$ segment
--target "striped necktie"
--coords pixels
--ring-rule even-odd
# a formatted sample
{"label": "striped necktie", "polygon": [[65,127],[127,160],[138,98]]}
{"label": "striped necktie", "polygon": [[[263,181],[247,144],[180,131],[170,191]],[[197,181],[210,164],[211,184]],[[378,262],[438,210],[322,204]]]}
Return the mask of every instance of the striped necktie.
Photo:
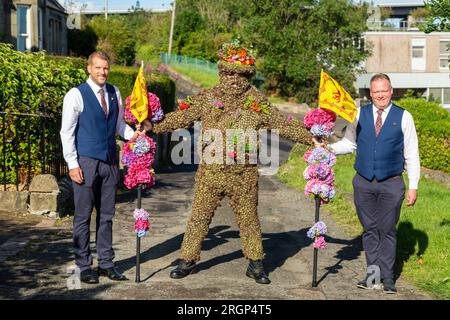
{"label": "striped necktie", "polygon": [[382,114],[383,110],[377,110],[377,117],[375,125],[376,136],[378,136],[382,126]]}
{"label": "striped necktie", "polygon": [[102,87],[99,91],[101,98],[101,106],[104,112],[106,117],[107,117],[108,113],[107,109],[107,105],[105,97],[104,89]]}

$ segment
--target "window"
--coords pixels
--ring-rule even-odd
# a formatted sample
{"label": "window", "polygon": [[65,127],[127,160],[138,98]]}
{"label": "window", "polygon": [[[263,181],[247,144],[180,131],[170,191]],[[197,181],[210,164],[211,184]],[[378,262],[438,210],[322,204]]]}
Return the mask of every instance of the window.
{"label": "window", "polygon": [[30,50],[31,45],[29,25],[29,17],[30,11],[28,6],[22,5],[17,5],[17,50],[20,51]]}
{"label": "window", "polygon": [[450,44],[450,40],[441,40],[440,43],[440,49],[439,64],[441,69],[449,70],[449,64],[448,60],[450,55],[450,50],[449,52],[448,45]]}
{"label": "window", "polygon": [[442,88],[430,88],[428,97],[433,99],[439,102],[443,101],[442,100]]}
{"label": "window", "polygon": [[449,105],[450,103],[450,88],[444,88],[443,91],[443,104]]}
{"label": "window", "polygon": [[442,104],[446,105],[450,105],[450,88],[429,88],[428,97],[429,98],[431,98]]}
{"label": "window", "polygon": [[41,8],[38,8],[38,48],[39,50],[43,50],[43,12]]}
{"label": "window", "polygon": [[412,39],[411,48],[411,66],[412,70],[421,71],[425,71],[426,64],[425,47],[425,39]]}

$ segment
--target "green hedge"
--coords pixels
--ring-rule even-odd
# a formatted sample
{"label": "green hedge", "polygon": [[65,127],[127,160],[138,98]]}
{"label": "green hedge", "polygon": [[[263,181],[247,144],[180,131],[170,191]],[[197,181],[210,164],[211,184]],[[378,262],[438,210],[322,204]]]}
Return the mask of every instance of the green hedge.
{"label": "green hedge", "polygon": [[[175,102],[175,83],[168,76],[157,73],[145,73],[148,90],[157,95],[160,99],[162,107],[165,113],[173,111]],[[126,67],[113,65],[108,78],[108,82],[118,87],[121,93],[124,104],[127,96],[131,94],[139,69],[134,67]]]}
{"label": "green hedge", "polygon": [[425,167],[450,173],[450,113],[437,103],[433,102],[429,102],[423,99],[405,98],[396,102],[397,104],[411,113],[414,119],[418,134],[421,165]]}
{"label": "green hedge", "polygon": [[[40,101],[44,102],[46,118],[45,142],[44,146],[47,164],[53,162],[59,157],[58,147],[59,143],[59,123],[63,97],[69,89],[83,82],[86,78],[86,70],[84,60],[67,58],[58,58],[47,56],[44,52],[32,53],[24,53],[14,50],[12,45],[0,43],[0,101],[1,109],[5,111],[3,115],[1,139],[5,138],[6,144],[0,143],[0,154],[5,162],[6,184],[23,183],[34,175],[41,172],[41,156],[40,147],[42,131],[41,127],[43,118],[34,116],[27,116],[27,114],[40,114],[41,110]],[[30,163],[32,172],[31,176],[27,177],[28,160]]]}
{"label": "green hedge", "polygon": [[[13,49],[12,45],[0,43],[0,98],[2,102],[6,107],[7,111],[15,112],[24,111],[39,112],[39,103],[44,100],[48,111],[61,111],[63,97],[69,89],[83,82],[86,78],[86,69],[84,64],[78,59],[49,57],[44,52],[32,53],[25,53],[19,52]],[[29,105],[32,110],[27,110]]]}

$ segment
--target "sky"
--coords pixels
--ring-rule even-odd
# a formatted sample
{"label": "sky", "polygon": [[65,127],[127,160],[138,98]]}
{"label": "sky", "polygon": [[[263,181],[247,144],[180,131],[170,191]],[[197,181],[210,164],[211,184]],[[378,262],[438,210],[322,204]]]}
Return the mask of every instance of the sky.
{"label": "sky", "polygon": [[[163,9],[167,10],[171,8],[170,4],[174,0],[139,0],[141,7],[147,10],[152,9]],[[136,5],[136,0],[108,0],[108,6],[109,10],[126,10]],[[78,5],[87,4],[86,11],[95,10],[104,10],[105,0],[72,0]],[[423,0],[372,0],[374,4],[381,4],[385,5],[390,4],[423,4]],[[69,0],[57,0],[62,4],[63,4]],[[352,0],[358,4],[359,0]],[[372,1],[368,0],[366,1],[370,3]]]}

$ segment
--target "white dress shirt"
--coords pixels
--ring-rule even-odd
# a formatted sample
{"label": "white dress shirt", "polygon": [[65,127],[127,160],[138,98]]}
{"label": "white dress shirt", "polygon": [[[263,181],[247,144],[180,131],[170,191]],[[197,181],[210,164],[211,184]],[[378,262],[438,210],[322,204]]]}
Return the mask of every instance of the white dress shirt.
{"label": "white dress shirt", "polygon": [[[405,167],[407,172],[409,183],[409,189],[417,189],[420,176],[420,165],[418,145],[418,140],[412,115],[408,111],[404,110],[402,118],[401,127],[404,137],[404,149]],[[356,129],[358,124],[360,113],[360,108],[358,108],[356,118],[353,123],[350,123],[347,127],[344,137],[339,141],[328,146],[337,154],[353,153],[357,146],[356,143]],[[391,108],[392,104],[391,104],[386,108],[385,108],[382,114],[382,122],[383,124]],[[378,109],[372,104],[374,124],[375,125]]]}
{"label": "white dress shirt", "polygon": [[[77,88],[71,88],[65,96],[63,102],[62,123],[60,133],[63,149],[63,156],[68,165],[69,170],[75,168],[79,167],[78,160],[78,156],[75,144],[75,131],[80,113],[83,112],[84,105],[81,93]],[[118,118],[116,126],[116,133],[127,140],[131,139],[134,133],[133,129],[127,125],[124,119],[124,113],[121,96],[118,88],[114,86],[116,93],[119,109]],[[91,88],[95,94],[99,102],[99,108],[101,108],[101,97],[99,91],[101,88],[89,77],[87,83]],[[109,111],[109,105],[108,92],[104,86],[104,90],[108,113]]]}

